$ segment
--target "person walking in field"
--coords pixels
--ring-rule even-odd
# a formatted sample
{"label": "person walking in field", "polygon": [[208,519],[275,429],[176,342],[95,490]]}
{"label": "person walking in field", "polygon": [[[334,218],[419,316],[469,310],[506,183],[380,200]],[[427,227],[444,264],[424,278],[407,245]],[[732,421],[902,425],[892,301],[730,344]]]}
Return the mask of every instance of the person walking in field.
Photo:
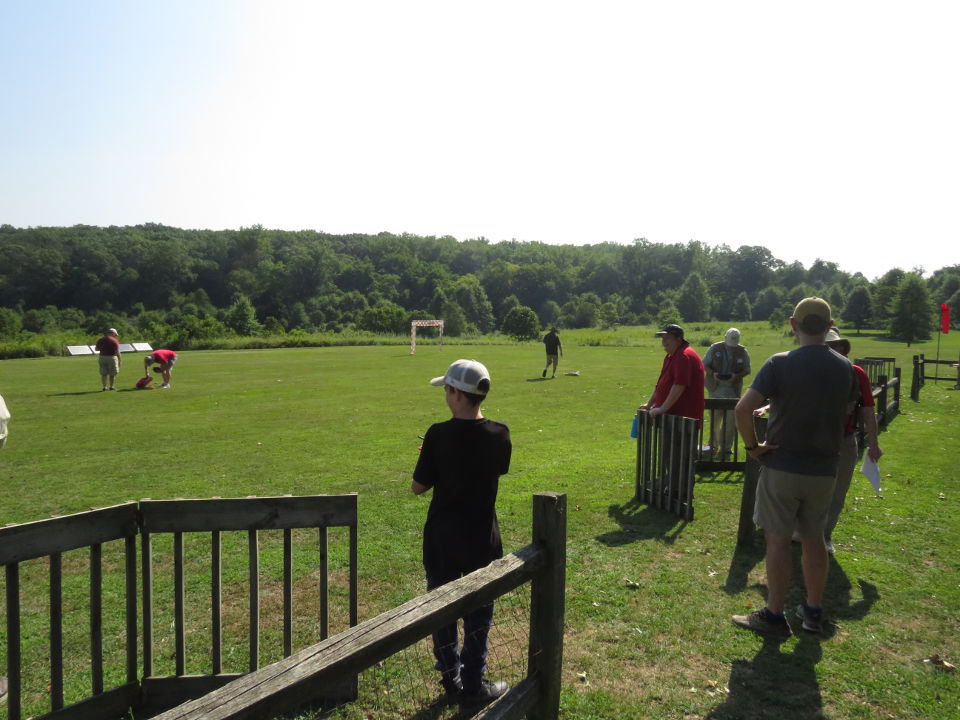
{"label": "person walking in field", "polygon": [[[484,418],[480,406],[490,389],[490,376],[485,366],[477,361],[460,359],[450,365],[445,374],[430,381],[431,385],[443,387],[446,404],[452,415],[450,419],[433,425],[426,431],[410,489],[416,496],[433,489],[423,533],[423,559],[428,591],[460,578],[504,556],[495,506],[499,477],[509,471],[512,448],[509,430],[505,424]],[[505,682],[485,680],[488,634],[491,627],[494,607],[492,602],[463,616],[463,644],[459,645],[457,621],[433,632],[434,653],[446,699],[469,706],[485,704],[504,694],[508,688]]]}
{"label": "person walking in field", "polygon": [[[740,344],[741,332],[736,328],[731,327],[726,331],[724,340],[711,345],[704,356],[703,363],[705,370],[705,385],[711,398],[738,399],[742,393],[743,378],[751,373],[749,352]],[[736,434],[736,426],[732,410],[712,413],[710,440],[711,454],[719,459],[725,459],[731,455]]]}
{"label": "person walking in field", "polygon": [[558,360],[563,354],[562,346],[557,329],[554,325],[543,338],[542,341],[545,345],[546,353],[546,365],[542,373],[542,377],[545,378],[548,370],[552,364],[553,370],[551,377],[555,379],[558,366]]}
{"label": "person walking in field", "polygon": [[[826,334],[833,322],[830,305],[821,298],[809,297],[797,304],[790,321],[800,347],[769,357],[735,408],[736,423],[747,453],[761,465],[753,522],[764,529],[766,544],[767,606],[750,614],[732,616],[735,626],[784,639],[792,634],[783,612],[792,571],[791,535],[796,527],[802,544],[802,566],[807,599],[796,608],[805,632],[821,632],[823,619],[822,603],[828,568],[828,559],[823,533],[836,482],[844,420],[857,396],[857,382],[849,361],[823,344]],[[753,414],[769,399],[770,415],[765,442],[758,443]]]}
{"label": "person walking in field", "polygon": [[149,368],[152,363],[156,362],[159,366],[163,381],[160,387],[166,389],[170,387],[171,371],[177,359],[177,353],[171,350],[165,349],[157,349],[144,358],[145,376],[149,377]]}
{"label": "person walking in field", "polygon": [[121,366],[121,356],[117,330],[110,327],[101,338],[96,341],[95,350],[99,353],[98,362],[103,391],[116,391],[115,382]]}

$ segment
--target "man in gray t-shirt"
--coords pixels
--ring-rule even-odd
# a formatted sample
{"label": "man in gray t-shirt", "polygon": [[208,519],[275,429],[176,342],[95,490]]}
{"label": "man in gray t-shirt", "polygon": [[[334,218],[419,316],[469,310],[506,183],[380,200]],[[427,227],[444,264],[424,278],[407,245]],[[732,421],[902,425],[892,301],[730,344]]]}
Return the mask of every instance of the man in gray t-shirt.
{"label": "man in gray t-shirt", "polygon": [[[790,320],[800,347],[769,357],[737,405],[735,415],[746,453],[761,464],[754,519],[765,531],[768,597],[766,607],[748,615],[734,615],[734,624],[754,631],[786,637],[792,634],[783,612],[792,568],[791,537],[794,527],[800,533],[807,600],[796,609],[804,630],[818,633],[822,627],[822,599],[828,568],[828,556],[822,535],[835,483],[844,418],[857,397],[857,384],[850,362],[824,344],[824,337],[833,320],[828,302],[816,297],[802,299]],[[753,412],[769,401],[770,417],[765,442],[758,443],[753,421]]]}

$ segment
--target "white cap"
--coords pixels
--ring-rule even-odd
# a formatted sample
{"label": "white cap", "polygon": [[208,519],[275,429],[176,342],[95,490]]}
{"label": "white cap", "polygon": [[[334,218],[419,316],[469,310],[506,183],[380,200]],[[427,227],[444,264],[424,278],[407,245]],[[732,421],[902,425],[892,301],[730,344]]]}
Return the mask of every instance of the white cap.
{"label": "white cap", "polygon": [[724,341],[727,346],[734,347],[738,345],[740,340],[741,335],[740,331],[736,328],[731,328],[726,331]]}
{"label": "white cap", "polygon": [[[434,386],[440,386],[449,385],[462,391],[474,394],[486,395],[489,389],[490,376],[486,367],[481,363],[474,360],[460,359],[451,364],[444,375],[431,379],[430,384]],[[487,380],[487,389],[481,390],[478,387],[482,380]]]}
{"label": "white cap", "polygon": [[107,334],[118,335],[118,333],[116,329],[114,328],[109,328],[106,332]]}

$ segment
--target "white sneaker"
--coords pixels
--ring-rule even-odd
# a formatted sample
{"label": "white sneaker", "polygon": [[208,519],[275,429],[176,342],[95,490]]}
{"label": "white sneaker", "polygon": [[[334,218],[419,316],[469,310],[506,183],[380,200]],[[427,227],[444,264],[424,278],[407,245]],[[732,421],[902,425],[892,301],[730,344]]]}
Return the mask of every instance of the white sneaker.
{"label": "white sneaker", "polygon": [[170,384],[168,383],[162,383],[160,386],[161,389],[166,389],[170,387]]}

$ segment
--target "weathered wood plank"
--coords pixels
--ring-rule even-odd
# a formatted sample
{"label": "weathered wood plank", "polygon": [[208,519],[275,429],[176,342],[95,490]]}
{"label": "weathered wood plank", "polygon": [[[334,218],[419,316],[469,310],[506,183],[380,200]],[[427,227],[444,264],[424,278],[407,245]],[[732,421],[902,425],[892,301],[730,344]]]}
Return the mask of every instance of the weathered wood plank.
{"label": "weathered wood plank", "polygon": [[51,709],[56,710],[62,708],[64,704],[63,663],[63,607],[62,584],[62,555],[58,553],[49,556],[49,602],[50,624],[49,636],[50,644],[50,693]]}
{"label": "weathered wood plank", "polygon": [[102,694],[89,698],[42,716],[38,716],[33,720],[91,720],[91,718],[124,718],[129,716],[129,710],[136,702],[139,695],[139,683],[127,683],[119,687],[108,690]]}
{"label": "weathered wood plank", "polygon": [[143,529],[150,533],[179,531],[186,532],[235,531],[257,529],[308,528],[320,526],[351,526],[357,523],[357,495],[345,495],[290,497],[260,497],[225,499],[155,500],[140,500]]}
{"label": "weathered wood plank", "polygon": [[47,556],[135,535],[138,531],[136,503],[131,502],[120,505],[54,518],[0,528],[0,566]]}
{"label": "weathered wood plank", "polygon": [[528,716],[529,712],[535,708],[539,697],[540,679],[534,675],[525,678],[494,702],[473,716],[473,720],[519,720],[524,717]]}
{"label": "weathered wood plank", "polygon": [[546,562],[546,551],[539,545],[530,545],[465,577],[436,589],[271,665],[249,674],[203,697],[180,706],[158,716],[156,720],[184,720],[188,719],[221,720],[228,718],[262,718],[293,710],[311,701],[325,685],[339,678],[359,672],[425,637],[434,628],[453,621],[472,609],[491,602],[527,581]]}
{"label": "weathered wood plank", "polygon": [[6,698],[8,709],[8,720],[20,720],[21,714],[21,666],[22,662],[21,651],[20,619],[20,594],[19,565],[15,563],[5,565],[7,632],[7,691]]}
{"label": "weathered wood plank", "polygon": [[567,502],[565,494],[539,493],[533,497],[533,542],[545,548],[546,561],[542,569],[532,578],[529,652],[528,665],[530,673],[540,677],[536,702],[529,715],[529,720],[556,720],[559,715],[565,609],[566,541]]}

